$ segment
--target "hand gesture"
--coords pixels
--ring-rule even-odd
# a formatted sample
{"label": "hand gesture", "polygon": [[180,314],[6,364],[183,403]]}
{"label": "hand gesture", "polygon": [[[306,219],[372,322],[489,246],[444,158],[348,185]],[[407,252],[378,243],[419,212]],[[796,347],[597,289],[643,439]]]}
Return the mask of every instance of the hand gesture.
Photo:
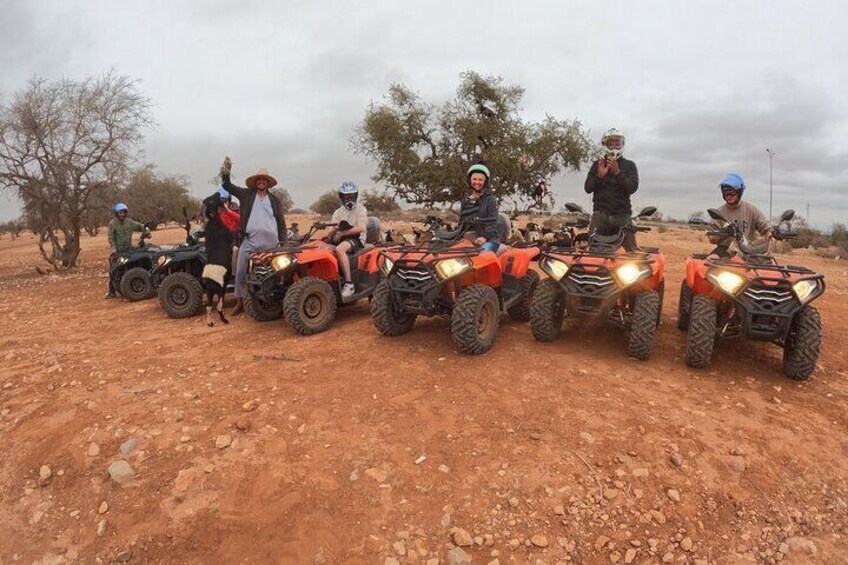
{"label": "hand gesture", "polygon": [[620,170],[619,164],[617,159],[613,159],[608,162],[608,169],[614,176],[618,176],[619,175],[621,171]]}
{"label": "hand gesture", "polygon": [[599,178],[605,178],[609,171],[608,164],[605,158],[601,157],[598,162],[597,174]]}
{"label": "hand gesture", "polygon": [[229,156],[225,156],[225,157],[220,170],[221,176],[230,176],[232,167],[232,162]]}

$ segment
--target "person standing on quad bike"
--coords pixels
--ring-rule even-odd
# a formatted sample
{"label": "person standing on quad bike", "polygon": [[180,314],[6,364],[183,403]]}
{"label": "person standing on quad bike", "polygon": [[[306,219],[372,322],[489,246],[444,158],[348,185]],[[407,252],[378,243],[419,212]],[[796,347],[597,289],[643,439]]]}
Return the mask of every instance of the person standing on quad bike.
{"label": "person standing on quad bike", "polygon": [[270,192],[271,188],[277,184],[277,180],[264,168],[246,179],[247,188],[234,185],[230,181],[232,163],[229,157],[225,157],[221,170],[222,188],[239,199],[240,222],[238,228],[243,238],[238,251],[235,276],[235,294],[237,301],[232,315],[237,315],[243,312],[247,278],[247,262],[251,252],[270,248],[286,241],[287,232],[282,203],[279,198]]}
{"label": "person standing on quad bike", "polygon": [[[593,195],[593,212],[590,222],[589,232],[610,235],[618,232],[621,228],[630,224],[632,215],[631,196],[637,191],[639,183],[638,171],[634,162],[623,157],[625,135],[615,128],[609,128],[602,137],[603,154],[590,168],[584,186],[585,192]],[[637,251],[635,232],[627,230],[625,234],[624,246],[627,251]]]}
{"label": "person standing on quad bike", "polygon": [[[128,218],[128,207],[123,203],[117,203],[113,210],[115,217],[111,219],[108,225],[108,239],[110,247],[110,255],[109,260],[111,265],[117,254],[129,251],[132,247],[132,232],[147,232],[148,228],[140,222]],[[115,298],[116,294],[112,279],[110,276],[108,291],[105,297],[107,299]]]}
{"label": "person standing on quad bike", "polygon": [[498,203],[495,197],[489,192],[490,180],[490,171],[484,164],[474,164],[467,170],[466,178],[471,192],[461,201],[459,225],[468,224],[473,225],[474,244],[487,251],[496,252],[500,246],[501,236],[501,229],[498,225]]}
{"label": "person standing on quad bike", "polygon": [[338,193],[342,205],[333,213],[331,223],[337,224],[328,235],[329,241],[335,245],[335,252],[344,281],[341,293],[342,298],[348,298],[354,294],[356,289],[352,281],[351,270],[349,255],[353,255],[363,248],[366,242],[366,235],[368,215],[365,206],[358,202],[358,188],[354,181],[343,181],[340,185]]}
{"label": "person standing on quad bike", "polygon": [[[729,222],[735,225],[741,235],[742,233],[750,244],[757,233],[765,239],[766,253],[768,253],[773,234],[773,228],[764,214],[752,204],[741,200],[746,186],[743,179],[738,173],[728,173],[720,182],[720,187],[725,204],[718,209],[721,215]],[[710,236],[709,242],[718,246],[711,254],[722,256],[728,256],[728,246],[733,242],[733,238],[722,240],[716,236]],[[714,221],[711,225],[717,230],[720,226]]]}

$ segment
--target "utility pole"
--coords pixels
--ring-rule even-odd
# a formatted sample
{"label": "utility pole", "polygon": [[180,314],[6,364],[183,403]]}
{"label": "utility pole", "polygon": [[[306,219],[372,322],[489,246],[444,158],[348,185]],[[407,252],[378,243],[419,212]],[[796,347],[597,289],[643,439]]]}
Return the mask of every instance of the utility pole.
{"label": "utility pole", "polygon": [[766,148],[767,153],[769,157],[769,217],[770,221],[774,219],[773,212],[772,202],[773,194],[773,169],[772,164],[773,158],[776,154],[770,148]]}

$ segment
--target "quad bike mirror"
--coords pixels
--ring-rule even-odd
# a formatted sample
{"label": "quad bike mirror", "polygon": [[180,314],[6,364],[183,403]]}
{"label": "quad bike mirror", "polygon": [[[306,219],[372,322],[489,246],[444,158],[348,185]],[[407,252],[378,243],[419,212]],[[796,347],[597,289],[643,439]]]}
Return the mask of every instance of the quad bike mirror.
{"label": "quad bike mirror", "polygon": [[795,214],[795,211],[791,209],[787,209],[789,210],[784,211],[781,216],[781,222],[786,222],[792,220]]}
{"label": "quad bike mirror", "polygon": [[726,221],[725,219],[717,209],[713,209],[711,208],[707,210],[708,215],[712,218],[712,219],[720,221]]}
{"label": "quad bike mirror", "polygon": [[582,207],[575,203],[571,202],[567,202],[564,206],[569,212],[574,213],[585,213]]}
{"label": "quad bike mirror", "polygon": [[639,212],[638,217],[649,217],[655,214],[657,210],[658,209],[654,206],[650,206],[644,208]]}

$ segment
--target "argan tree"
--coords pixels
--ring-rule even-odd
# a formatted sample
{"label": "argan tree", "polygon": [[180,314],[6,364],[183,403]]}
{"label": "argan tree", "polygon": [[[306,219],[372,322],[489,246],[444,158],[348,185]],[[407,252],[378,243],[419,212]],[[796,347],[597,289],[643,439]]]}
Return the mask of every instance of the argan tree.
{"label": "argan tree", "polygon": [[457,202],[465,189],[465,172],[472,163],[484,162],[492,172],[492,190],[505,208],[511,205],[513,213],[548,208],[554,203],[547,187],[554,176],[566,170],[577,170],[590,159],[593,145],[577,120],[561,120],[549,115],[540,122],[525,121],[520,114],[520,104],[525,91],[521,86],[505,84],[501,77],[485,76],[470,71],[462,74],[456,97],[440,106],[426,102],[406,86],[397,84],[391,86],[384,102],[370,105],[352,141],[355,150],[376,161],[377,171],[372,180],[384,184],[395,196],[412,204],[428,206]]}
{"label": "argan tree", "polygon": [[140,93],[135,82],[127,77],[111,73],[87,78],[81,81],[34,79],[9,101],[0,103],[0,187],[15,191],[23,203],[26,214],[39,229],[39,242],[42,255],[56,269],[75,267],[79,258],[81,233],[93,207],[102,206],[104,191],[117,190],[137,156],[143,139],[142,130],[152,123],[149,100]]}

